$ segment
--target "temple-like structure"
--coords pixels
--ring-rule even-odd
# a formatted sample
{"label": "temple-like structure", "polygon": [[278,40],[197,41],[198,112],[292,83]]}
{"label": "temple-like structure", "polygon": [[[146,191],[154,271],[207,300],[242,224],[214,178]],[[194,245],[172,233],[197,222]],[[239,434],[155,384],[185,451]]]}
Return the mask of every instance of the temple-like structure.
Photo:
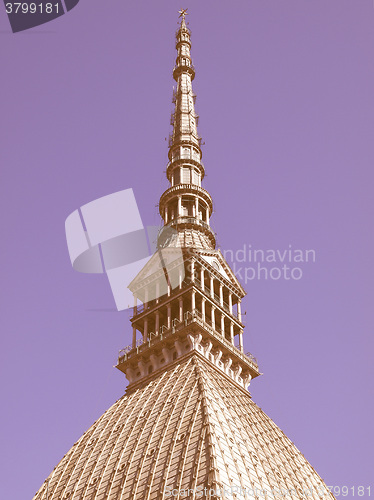
{"label": "temple-like structure", "polygon": [[190,53],[191,45],[190,32],[185,20],[186,11],[181,11],[181,21],[176,36],[177,57],[173,75],[177,84],[174,94],[175,111],[172,116],[173,131],[169,142],[169,161],[166,172],[170,186],[161,196],[159,207],[164,226],[159,235],[158,250],[130,285],[135,300],[132,321],[132,345],[120,351],[117,368],[126,375],[129,382],[125,395],[106,411],[65,455],[36,494],[33,500],[151,500],[171,498],[237,498],[282,498],[303,499],[334,498],[320,477],[296,447],[264,412],[252,400],[247,387],[260,373],[256,359],[249,353],[244,353],[241,302],[245,292],[215,244],[215,235],[210,225],[212,202],[210,194],[201,186],[205,171],[202,161],[201,140],[197,131],[198,117],[195,111],[195,96],[191,87],[195,74]]}

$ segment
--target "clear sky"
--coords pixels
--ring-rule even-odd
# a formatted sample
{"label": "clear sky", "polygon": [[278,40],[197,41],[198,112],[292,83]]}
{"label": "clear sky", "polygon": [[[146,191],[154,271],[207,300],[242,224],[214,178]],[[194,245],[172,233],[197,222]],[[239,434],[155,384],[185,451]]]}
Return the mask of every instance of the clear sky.
{"label": "clear sky", "polygon": [[[56,464],[87,428],[125,391],[125,376],[113,368],[118,350],[132,341],[128,312],[117,313],[106,276],[78,274],[70,265],[63,226],[67,216],[82,204],[122,189],[133,187],[144,225],[159,224],[156,204],[167,183],[165,178],[173,80],[171,73],[175,58],[174,35],[179,7],[188,7],[196,77],[194,84],[200,118],[199,131],[204,140],[203,159],[207,174],[204,185],[214,198],[215,210],[212,223],[222,250],[257,249],[314,249],[316,262],[300,263],[302,279],[252,279],[243,284],[249,294],[245,299],[245,348],[257,356],[263,376],[253,381],[250,388],[254,400],[283,429],[329,485],[354,487],[370,485],[374,496],[373,406],[373,212],[374,10],[372,0],[287,0],[189,1],[182,5],[174,1],[81,0],[71,12],[48,24],[26,32],[12,34],[4,10],[0,8],[1,100],[0,128],[1,218],[1,436],[0,498],[11,500],[29,500]],[[254,267],[249,261],[235,266]]]}

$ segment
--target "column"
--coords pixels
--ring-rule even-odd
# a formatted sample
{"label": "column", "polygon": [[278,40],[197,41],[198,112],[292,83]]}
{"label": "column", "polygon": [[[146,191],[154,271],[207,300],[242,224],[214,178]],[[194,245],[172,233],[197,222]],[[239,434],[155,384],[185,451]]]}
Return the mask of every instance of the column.
{"label": "column", "polygon": [[229,303],[229,310],[230,314],[233,314],[232,299],[232,294],[229,290],[229,295],[228,299]]}
{"label": "column", "polygon": [[230,322],[230,336],[231,342],[234,346],[235,345],[234,338],[234,326],[233,322]]}
{"label": "column", "polygon": [[193,284],[195,277],[195,271],[194,260],[192,260],[190,265],[191,277],[191,281]]}
{"label": "column", "polygon": [[134,349],[136,346],[136,327],[133,327],[132,343],[132,348]]}
{"label": "column", "polygon": [[206,210],[206,222],[209,226],[209,209],[207,205]]}
{"label": "column", "polygon": [[214,297],[214,284],[213,277],[211,274],[210,279],[210,294],[213,299]]}
{"label": "column", "polygon": [[223,337],[225,337],[225,318],[224,314],[221,314],[221,332]]}
{"label": "column", "polygon": [[242,353],[243,353],[243,332],[244,331],[240,330],[239,335],[239,348]]}
{"label": "column", "polygon": [[171,327],[171,305],[169,302],[167,305],[167,326],[169,330]]}
{"label": "column", "polygon": [[181,217],[182,215],[182,198],[180,194],[178,197],[178,202],[177,217]]}
{"label": "column", "polygon": [[204,274],[204,269],[202,266],[201,271],[201,277],[200,275],[201,283],[201,287],[204,292],[205,287],[204,283],[205,275],[204,277],[205,272]]}
{"label": "column", "polygon": [[212,327],[215,331],[215,308],[213,305],[211,311],[211,317]]}
{"label": "column", "polygon": [[192,289],[191,300],[191,307],[192,311],[190,312],[194,313],[195,312],[196,302],[195,296],[196,292],[193,290]]}
{"label": "column", "polygon": [[182,322],[183,320],[183,298],[179,298],[179,321]]}
{"label": "column", "polygon": [[202,317],[202,318],[205,323],[205,306],[206,300],[203,296],[202,301],[201,309]]}
{"label": "column", "polygon": [[156,311],[155,316],[155,334],[158,335],[159,333],[159,313],[160,312]]}
{"label": "column", "polygon": [[166,225],[168,222],[168,208],[166,205],[164,213],[165,219],[164,217],[165,223]]}
{"label": "column", "polygon": [[179,289],[182,289],[183,278],[184,270],[182,267],[183,265],[182,263],[179,268]]}
{"label": "column", "polygon": [[135,292],[133,296],[134,298],[134,302],[133,315],[135,316],[137,313],[137,295]]}
{"label": "column", "polygon": [[144,322],[144,327],[143,338],[143,342],[147,342],[148,338],[148,319],[145,319]]}
{"label": "column", "polygon": [[219,285],[219,298],[221,307],[223,307],[223,285],[221,282]]}
{"label": "column", "polygon": [[238,317],[238,319],[241,323],[242,318],[241,311],[241,301],[239,298],[237,305]]}
{"label": "column", "polygon": [[195,216],[197,220],[199,217],[199,201],[197,197],[195,199]]}

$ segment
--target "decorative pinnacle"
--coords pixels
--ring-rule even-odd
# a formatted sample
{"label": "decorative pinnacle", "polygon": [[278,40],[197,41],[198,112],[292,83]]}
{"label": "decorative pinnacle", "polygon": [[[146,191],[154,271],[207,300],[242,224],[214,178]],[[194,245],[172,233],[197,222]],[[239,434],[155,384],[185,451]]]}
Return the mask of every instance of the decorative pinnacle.
{"label": "decorative pinnacle", "polygon": [[185,20],[185,16],[188,15],[188,14],[187,10],[189,9],[181,9],[179,12],[180,15],[178,16],[183,18],[182,20],[184,21]]}
{"label": "decorative pinnacle", "polygon": [[188,15],[187,9],[181,9],[179,12],[179,18],[183,17],[182,18],[181,23],[181,27],[186,27],[185,18],[186,15]]}

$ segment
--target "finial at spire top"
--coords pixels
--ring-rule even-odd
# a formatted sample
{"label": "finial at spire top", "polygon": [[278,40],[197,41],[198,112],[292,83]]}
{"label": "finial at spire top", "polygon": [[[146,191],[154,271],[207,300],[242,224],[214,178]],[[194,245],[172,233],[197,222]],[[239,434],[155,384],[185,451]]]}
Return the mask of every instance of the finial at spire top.
{"label": "finial at spire top", "polygon": [[187,13],[188,8],[186,9],[181,9],[179,12],[180,15],[178,16],[180,17],[184,18],[182,20],[184,21],[185,20],[185,16],[188,15],[188,11]]}
{"label": "finial at spire top", "polygon": [[180,22],[181,27],[186,27],[185,16],[188,15],[187,9],[181,9],[179,12],[179,18],[182,18],[181,23]]}

